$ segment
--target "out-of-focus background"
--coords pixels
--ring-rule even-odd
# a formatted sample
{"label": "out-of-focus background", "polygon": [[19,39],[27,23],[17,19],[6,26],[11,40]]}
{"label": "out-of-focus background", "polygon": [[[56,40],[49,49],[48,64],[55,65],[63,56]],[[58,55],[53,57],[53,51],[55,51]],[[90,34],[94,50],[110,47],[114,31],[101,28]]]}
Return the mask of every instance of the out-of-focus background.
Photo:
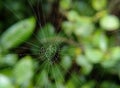
{"label": "out-of-focus background", "polygon": [[120,88],[120,0],[0,0],[0,88]]}

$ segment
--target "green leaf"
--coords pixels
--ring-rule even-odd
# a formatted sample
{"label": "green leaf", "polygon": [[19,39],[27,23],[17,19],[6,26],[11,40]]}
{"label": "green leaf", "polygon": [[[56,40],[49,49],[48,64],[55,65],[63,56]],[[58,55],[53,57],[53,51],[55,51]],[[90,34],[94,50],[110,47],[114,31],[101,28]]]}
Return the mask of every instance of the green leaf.
{"label": "green leaf", "polygon": [[92,0],[92,6],[94,9],[98,11],[104,9],[107,5],[107,0]]}
{"label": "green leaf", "polygon": [[70,8],[71,4],[71,0],[60,0],[60,5],[61,9],[66,10]]}
{"label": "green leaf", "polygon": [[80,18],[78,13],[76,12],[78,11],[72,10],[68,12],[66,16],[67,17],[69,21],[74,21],[72,22],[77,21],[80,19]]}
{"label": "green leaf", "polygon": [[[74,34],[79,37],[88,37],[92,34],[94,30],[94,25],[90,22],[85,21],[87,22],[82,21],[84,22],[79,22],[75,24],[76,28],[74,30]],[[84,19],[83,18],[83,20],[84,20]],[[86,33],[86,31],[87,31],[87,32]]]}
{"label": "green leaf", "polygon": [[4,75],[0,74],[0,88],[15,88],[12,84],[9,78]]}
{"label": "green leaf", "polygon": [[62,70],[60,66],[61,65],[54,64],[56,65],[51,66],[51,71],[50,72],[52,80],[53,79],[57,82],[64,82],[64,78],[63,71],[60,70]]}
{"label": "green leaf", "polygon": [[93,67],[91,63],[89,63],[89,62],[86,58],[85,56],[79,55],[81,56],[77,56],[76,61],[77,64],[82,67],[82,70],[83,74],[89,74],[92,70]]}
{"label": "green leaf", "polygon": [[112,15],[108,15],[103,17],[100,19],[100,26],[105,30],[111,31],[114,30],[118,29],[120,27],[120,23],[118,18],[116,16]]}
{"label": "green leaf", "polygon": [[116,60],[120,60],[120,47],[112,47],[110,50],[111,55],[110,53],[110,55],[112,59]]}
{"label": "green leaf", "polygon": [[[47,23],[44,27],[39,30],[38,34],[38,38],[40,38],[40,40],[43,39],[51,38],[51,37],[55,36],[55,30],[53,26],[51,24]],[[41,40],[41,42],[42,42],[42,41]]]}
{"label": "green leaf", "polygon": [[67,17],[70,22],[67,22],[67,21],[62,24],[63,30],[64,28],[65,33],[69,35],[73,33],[77,36],[79,37],[83,36],[81,37],[87,37],[92,34],[92,33],[94,30],[94,25],[92,21],[92,18],[90,17],[84,16],[80,16],[76,11],[72,10],[67,13]]}
{"label": "green leaf", "polygon": [[86,49],[85,52],[85,54],[89,62],[90,61],[92,63],[100,63],[103,57],[103,52],[99,51],[101,50],[95,49]]}
{"label": "green leaf", "polygon": [[72,60],[70,56],[63,56],[61,63],[61,66],[66,70],[68,70],[72,65]]}
{"label": "green leaf", "polygon": [[107,50],[108,46],[108,39],[104,32],[102,31],[96,31],[94,35],[93,34],[92,42],[94,46],[100,48],[103,52]]}
{"label": "green leaf", "polygon": [[75,84],[71,81],[73,80],[69,80],[66,85],[66,88],[75,88]]}
{"label": "green leaf", "polygon": [[119,86],[116,84],[112,82],[108,82],[106,81],[102,83],[100,87],[101,88],[120,88],[120,86]]}
{"label": "green leaf", "polygon": [[115,66],[116,65],[116,61],[110,58],[104,58],[108,60],[104,60],[101,64],[104,68],[111,68]]}
{"label": "green leaf", "polygon": [[95,82],[94,81],[91,81],[86,83],[80,88],[95,88]]}
{"label": "green leaf", "polygon": [[67,35],[69,36],[73,33],[74,29],[75,28],[74,23],[67,21],[66,21],[62,23],[62,28]]}
{"label": "green leaf", "polygon": [[13,71],[15,79],[17,84],[27,86],[30,82],[30,81],[32,78],[34,73],[33,72],[34,69],[33,64],[32,58],[29,56],[27,56],[23,58],[15,65],[14,71]]}
{"label": "green leaf", "polygon": [[8,27],[7,31],[5,31],[1,37],[1,44],[5,49],[9,49],[14,48],[18,46],[24,42],[30,37],[33,32],[35,28],[35,19],[33,18],[28,18],[30,19],[26,19],[19,22],[15,24],[9,28]]}
{"label": "green leaf", "polygon": [[2,58],[3,54],[2,55],[3,51],[1,45],[0,48],[0,60]]}
{"label": "green leaf", "polygon": [[3,64],[10,65],[10,66],[15,64],[17,62],[18,56],[19,55],[13,54],[8,54],[0,58],[0,64]]}
{"label": "green leaf", "polygon": [[40,74],[41,75],[37,76],[37,79],[36,86],[41,87],[50,87],[50,82],[48,78],[48,74],[46,70],[43,70]]}
{"label": "green leaf", "polygon": [[119,64],[120,58],[120,47],[112,47],[109,51],[108,55],[107,53],[103,60],[101,64],[104,68],[111,68],[117,65],[118,62]]}

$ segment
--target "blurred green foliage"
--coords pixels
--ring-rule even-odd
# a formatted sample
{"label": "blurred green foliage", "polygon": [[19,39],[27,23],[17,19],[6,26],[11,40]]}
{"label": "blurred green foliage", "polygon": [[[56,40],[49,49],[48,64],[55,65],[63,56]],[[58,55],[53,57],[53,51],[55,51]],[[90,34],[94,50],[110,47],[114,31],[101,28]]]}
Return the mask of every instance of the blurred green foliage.
{"label": "blurred green foliage", "polygon": [[[0,88],[120,88],[120,31],[119,33],[120,25],[120,14],[112,14],[115,13],[111,11],[111,3],[113,7],[117,6],[112,2],[120,2],[119,0],[57,0],[16,0],[1,0],[0,3],[0,64]],[[62,15],[60,22],[58,15]],[[51,22],[55,19],[55,23]],[[57,29],[61,29],[59,33]],[[120,11],[119,7],[117,11]]]}

